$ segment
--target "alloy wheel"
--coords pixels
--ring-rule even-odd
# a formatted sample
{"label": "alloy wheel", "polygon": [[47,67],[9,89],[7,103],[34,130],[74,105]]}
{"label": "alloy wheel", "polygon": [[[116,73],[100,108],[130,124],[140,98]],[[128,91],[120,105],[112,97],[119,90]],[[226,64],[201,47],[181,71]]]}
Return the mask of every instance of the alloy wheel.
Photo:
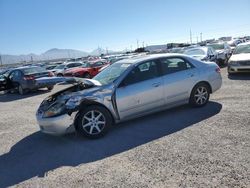
{"label": "alloy wheel", "polygon": [[208,92],[206,87],[202,86],[200,87],[198,87],[195,93],[194,98],[195,96],[195,101],[198,105],[202,105],[205,104],[208,98]]}
{"label": "alloy wheel", "polygon": [[104,129],[106,122],[105,117],[100,111],[94,110],[90,110],[92,111],[88,111],[84,116],[82,120],[82,127],[88,134],[93,135],[98,134]]}

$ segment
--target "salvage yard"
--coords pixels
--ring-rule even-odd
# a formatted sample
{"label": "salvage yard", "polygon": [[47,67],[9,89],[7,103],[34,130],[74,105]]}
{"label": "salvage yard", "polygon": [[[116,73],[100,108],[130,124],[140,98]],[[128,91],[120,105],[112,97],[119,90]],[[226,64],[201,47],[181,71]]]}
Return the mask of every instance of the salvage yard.
{"label": "salvage yard", "polygon": [[[35,113],[42,100],[51,93],[46,90],[42,90],[21,96],[17,94],[0,94],[0,187],[14,186],[25,187],[148,187],[250,187],[250,75],[234,75],[228,79],[226,67],[222,69],[223,83],[222,88],[212,95],[209,104],[202,108],[192,108],[187,105],[172,109],[120,124],[115,127],[104,137],[97,140],[89,140],[74,134],[62,136],[51,136],[41,133],[35,119]],[[65,85],[57,85],[52,92],[55,92],[65,87]]]}

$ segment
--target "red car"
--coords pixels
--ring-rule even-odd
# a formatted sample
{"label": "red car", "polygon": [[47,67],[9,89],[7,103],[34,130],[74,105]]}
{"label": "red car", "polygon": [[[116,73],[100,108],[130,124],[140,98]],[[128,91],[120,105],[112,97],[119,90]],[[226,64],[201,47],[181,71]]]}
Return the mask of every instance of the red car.
{"label": "red car", "polygon": [[84,63],[84,65],[80,67],[73,68],[68,70],[64,73],[64,76],[69,77],[78,77],[87,78],[91,78],[98,74],[100,69],[108,64],[106,61],[102,61],[98,60],[100,61],[91,61]]}

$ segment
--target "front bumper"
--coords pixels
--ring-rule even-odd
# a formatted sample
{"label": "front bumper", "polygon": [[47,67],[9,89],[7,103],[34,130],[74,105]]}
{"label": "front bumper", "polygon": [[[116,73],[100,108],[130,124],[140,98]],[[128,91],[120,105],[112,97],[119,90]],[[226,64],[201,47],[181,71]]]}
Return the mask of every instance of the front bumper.
{"label": "front bumper", "polygon": [[228,73],[232,73],[245,72],[250,72],[250,65],[243,66],[239,65],[228,65]]}
{"label": "front bumper", "polygon": [[48,133],[46,134],[60,135],[73,132],[75,131],[74,125],[75,115],[76,117],[76,112],[75,112],[70,115],[66,114],[65,114],[55,117],[47,118],[43,118],[41,115],[37,114],[36,117],[38,123],[40,128],[41,132]]}

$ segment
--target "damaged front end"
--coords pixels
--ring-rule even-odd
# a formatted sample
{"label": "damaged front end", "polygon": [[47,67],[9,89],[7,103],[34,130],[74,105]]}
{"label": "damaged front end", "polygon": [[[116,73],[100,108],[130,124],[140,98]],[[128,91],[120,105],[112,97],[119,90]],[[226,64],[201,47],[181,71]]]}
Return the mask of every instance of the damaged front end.
{"label": "damaged front end", "polygon": [[84,98],[84,91],[98,86],[98,83],[91,82],[90,80],[85,80],[79,83],[74,83],[74,85],[70,87],[56,93],[48,97],[42,102],[37,111],[36,116],[39,125],[42,132],[53,134],[62,134],[74,131],[73,123],[81,102]]}

